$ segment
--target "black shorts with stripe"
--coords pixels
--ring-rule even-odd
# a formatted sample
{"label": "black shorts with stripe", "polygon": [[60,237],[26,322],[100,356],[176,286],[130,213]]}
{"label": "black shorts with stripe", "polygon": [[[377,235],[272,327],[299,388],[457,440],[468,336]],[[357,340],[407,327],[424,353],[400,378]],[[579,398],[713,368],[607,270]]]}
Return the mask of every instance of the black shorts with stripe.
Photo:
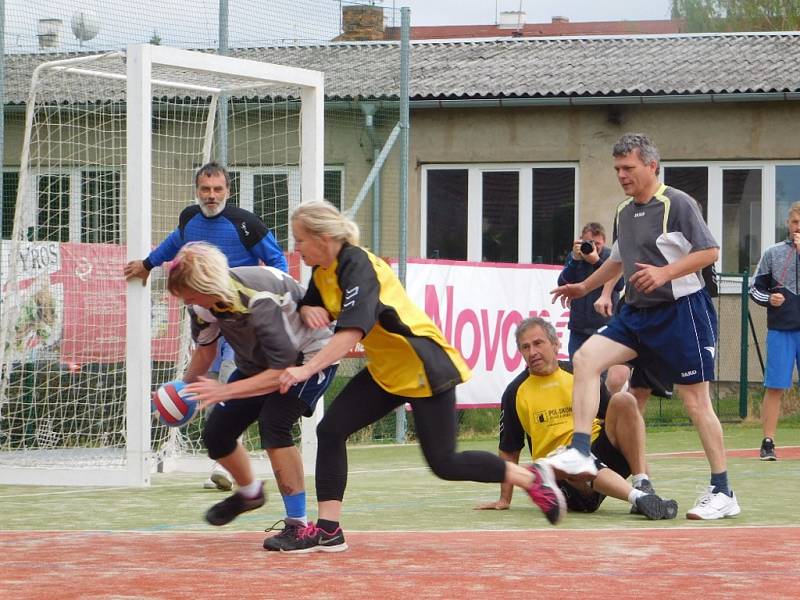
{"label": "black shorts with stripe", "polygon": [[[605,499],[605,495],[595,492],[588,481],[585,485],[577,483],[573,485],[563,480],[558,483],[565,497],[569,511],[591,513],[596,511]],[[629,465],[619,449],[613,446],[603,429],[598,437],[592,444],[592,451],[598,471],[604,468],[609,468],[618,473],[621,477],[626,478],[631,474]]]}

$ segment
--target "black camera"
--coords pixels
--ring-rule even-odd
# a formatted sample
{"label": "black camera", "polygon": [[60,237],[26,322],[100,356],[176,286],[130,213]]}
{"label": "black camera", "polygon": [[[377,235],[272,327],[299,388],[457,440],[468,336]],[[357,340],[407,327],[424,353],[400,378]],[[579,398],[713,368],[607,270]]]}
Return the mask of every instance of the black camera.
{"label": "black camera", "polygon": [[581,243],[580,248],[580,252],[585,255],[591,254],[594,251],[595,245],[594,241],[590,240],[586,240]]}

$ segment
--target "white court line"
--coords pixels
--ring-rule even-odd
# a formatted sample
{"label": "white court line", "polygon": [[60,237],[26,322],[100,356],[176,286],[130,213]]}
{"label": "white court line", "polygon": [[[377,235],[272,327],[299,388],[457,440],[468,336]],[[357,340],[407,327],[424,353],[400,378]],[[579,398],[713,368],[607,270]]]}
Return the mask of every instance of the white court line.
{"label": "white court line", "polygon": [[[663,457],[700,454],[702,456],[704,455],[704,451],[700,448],[699,450],[681,451],[651,453],[646,454],[647,457]],[[726,452],[749,451],[758,451],[761,447],[757,447],[753,448],[726,448]],[[777,446],[778,453],[781,449],[790,450],[795,450],[800,449],[800,446]]]}
{"label": "white court line", "polygon": [[[654,531],[694,531],[708,533],[708,529],[698,526],[682,525],[673,527],[645,527],[581,528],[560,528],[556,527],[528,529],[452,529],[432,530],[428,529],[418,530],[413,529],[403,530],[365,530],[347,529],[347,533],[368,534],[389,534],[398,533],[451,535],[455,533],[494,533],[579,532],[583,533],[590,532],[600,533],[613,532],[625,532],[630,533],[645,532],[652,535]],[[108,534],[171,535],[177,533],[194,534],[208,536],[236,536],[263,535],[263,532],[249,531],[201,530],[186,530],[172,529],[160,531],[146,530],[111,530],[107,529],[93,530],[37,530],[16,529],[0,531],[0,539],[5,534],[31,533],[38,534]],[[788,524],[790,525],[731,525],[724,527],[724,530],[800,529],[800,525]]]}

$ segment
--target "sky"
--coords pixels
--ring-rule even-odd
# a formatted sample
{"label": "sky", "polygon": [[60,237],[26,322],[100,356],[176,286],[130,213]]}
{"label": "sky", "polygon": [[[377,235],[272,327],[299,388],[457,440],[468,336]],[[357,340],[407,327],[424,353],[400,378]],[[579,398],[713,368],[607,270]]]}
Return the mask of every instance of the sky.
{"label": "sky", "polygon": [[[147,43],[156,33],[164,45],[182,47],[216,47],[218,35],[219,0],[4,0],[6,12],[5,48],[9,52],[36,52],[38,47],[38,21],[43,18],[62,19],[57,51],[119,49],[128,43]],[[362,2],[372,1],[386,8],[387,25],[400,25],[400,7],[409,6],[413,25],[432,25],[495,24],[498,12],[523,10],[526,23],[549,23],[553,16],[565,16],[573,22],[586,21],[664,19],[669,17],[670,0],[358,0]],[[317,43],[338,36],[341,16],[339,0],[228,0],[231,46],[256,46],[289,43]],[[78,12],[87,13],[97,22],[99,34],[82,43],[72,34],[71,21]]]}
{"label": "sky", "polygon": [[550,23],[552,16],[564,16],[575,22],[583,21],[632,20],[669,19],[670,11],[670,0],[384,0],[383,5],[387,7],[396,7],[407,6],[411,9],[412,25],[431,25],[490,24],[495,23],[495,12],[523,10],[526,14],[526,23]]}

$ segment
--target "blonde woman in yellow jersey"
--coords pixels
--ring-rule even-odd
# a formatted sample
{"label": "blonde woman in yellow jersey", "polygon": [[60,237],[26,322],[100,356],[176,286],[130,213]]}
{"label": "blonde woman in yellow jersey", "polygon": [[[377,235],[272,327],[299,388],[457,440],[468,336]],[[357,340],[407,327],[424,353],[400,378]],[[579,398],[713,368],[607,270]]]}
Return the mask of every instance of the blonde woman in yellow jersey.
{"label": "blonde woman in yellow jersey", "polygon": [[416,431],[424,455],[433,472],[442,479],[505,483],[523,488],[553,524],[559,522],[566,505],[549,468],[537,466],[527,469],[486,452],[456,452],[455,386],[469,379],[471,373],[462,358],[423,311],[410,300],[392,269],[383,261],[358,245],[358,227],[329,203],[322,201],[302,204],[291,217],[295,248],[314,271],[299,311],[307,327],[326,328],[335,322],[335,332],[327,346],[302,366],[287,368],[279,377],[282,391],[341,359],[358,341],[364,345],[368,364],[341,391],[318,426],[316,482],[320,519],[274,549],[289,552],[339,551],[347,548],[339,522],[347,475],[346,439],[352,434],[408,402],[414,411]]}

